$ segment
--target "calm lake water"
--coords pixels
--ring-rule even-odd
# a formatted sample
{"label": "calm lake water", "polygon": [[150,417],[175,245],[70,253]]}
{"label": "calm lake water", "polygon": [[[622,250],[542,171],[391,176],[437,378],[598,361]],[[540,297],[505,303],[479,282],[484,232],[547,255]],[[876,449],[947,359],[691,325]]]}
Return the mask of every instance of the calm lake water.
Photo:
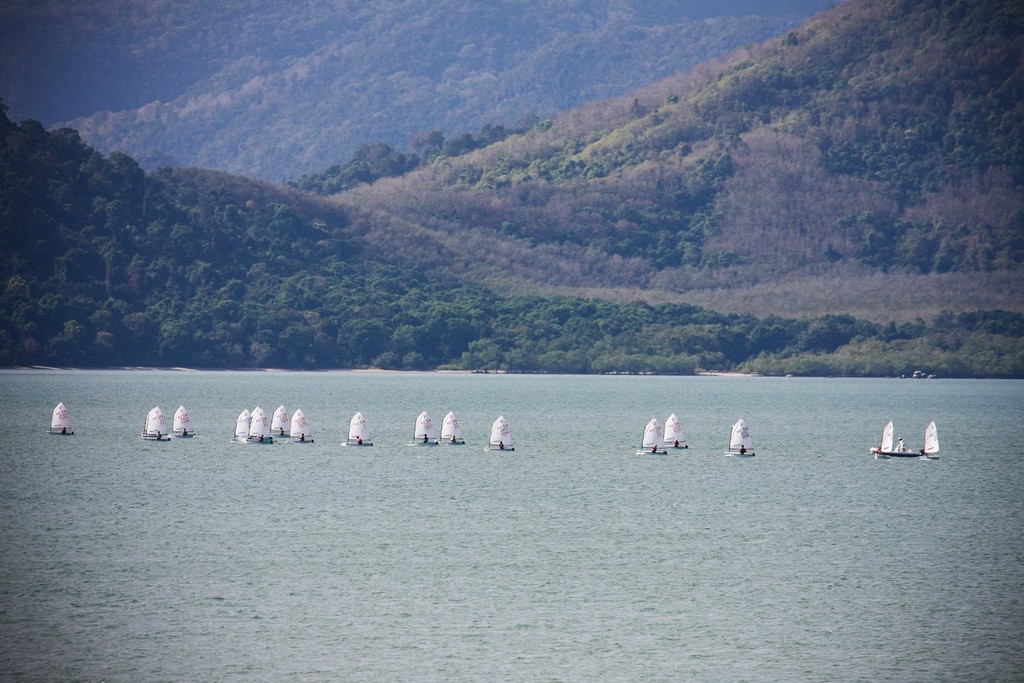
{"label": "calm lake water", "polygon": [[[0,406],[9,422],[0,435],[0,680],[116,681],[738,681],[1021,680],[1024,676],[1024,456],[1014,434],[1024,415],[1024,382],[997,381],[228,372],[114,371],[9,371],[0,373]],[[229,442],[239,411],[259,405],[271,413],[279,404],[304,409],[317,439],[313,445],[248,446]],[[911,448],[920,448],[924,426],[938,422],[941,461],[873,460],[867,453],[890,418]],[[428,410],[437,424],[449,409],[459,414],[469,444],[418,449],[407,445],[419,411]],[[161,444],[138,438],[148,408],[159,404],[169,417],[180,403],[188,408],[200,437]],[[692,448],[665,456],[635,456],[645,422],[678,413]],[[730,425],[742,415],[751,427],[757,458],[723,458]],[[501,413],[512,425],[515,453],[483,452],[489,425]],[[342,448],[350,416],[359,409],[367,416],[375,448]],[[58,400],[68,404],[76,436],[46,436],[50,412]]]}

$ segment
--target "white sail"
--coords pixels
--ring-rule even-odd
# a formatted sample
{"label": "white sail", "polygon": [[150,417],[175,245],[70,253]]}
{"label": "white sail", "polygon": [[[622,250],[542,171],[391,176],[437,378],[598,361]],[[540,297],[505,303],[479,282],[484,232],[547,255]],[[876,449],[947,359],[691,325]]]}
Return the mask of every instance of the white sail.
{"label": "white sail", "polygon": [[141,436],[145,439],[155,439],[160,440],[168,436],[169,432],[167,428],[164,413],[160,407],[156,406],[150,410],[147,415],[144,429]]}
{"label": "white sail", "polygon": [[350,422],[348,441],[349,444],[358,445],[372,445],[370,439],[370,435],[366,419],[361,412],[356,412]]}
{"label": "white sail", "polygon": [[505,450],[510,450],[513,444],[513,440],[509,424],[503,416],[499,416],[492,424],[489,441],[489,447]]}
{"label": "white sail", "polygon": [[235,439],[241,441],[246,441],[248,438],[251,422],[251,414],[248,409],[244,409],[239,415],[236,422]]}
{"label": "white sail", "polygon": [[939,447],[936,424],[933,420],[926,428],[924,438],[924,454],[931,454],[938,453]]}
{"label": "white sail", "polygon": [[664,431],[664,441],[666,445],[680,447],[685,445],[686,441],[681,424],[675,413],[673,413],[666,420]]}
{"label": "white sail", "polygon": [[251,420],[249,428],[248,438],[249,442],[264,443],[272,442],[272,438],[270,430],[270,420],[263,409],[257,406],[251,413]]}
{"label": "white sail", "polygon": [[172,430],[173,434],[178,437],[186,437],[194,435],[194,429],[189,415],[184,406],[179,406],[175,412],[173,419]]}
{"label": "white sail", "polygon": [[748,428],[744,420],[741,417],[733,426],[730,435],[729,450],[729,454],[753,455],[753,442]]}
{"label": "white sail", "polygon": [[664,450],[664,434],[661,426],[656,418],[652,418],[646,425],[644,430],[642,442],[642,450],[645,452],[659,452]]}
{"label": "white sail", "polygon": [[282,405],[275,410],[271,424],[271,432],[276,437],[286,437],[289,435],[290,421],[286,408]]}
{"label": "white sail", "polygon": [[436,444],[437,440],[437,435],[436,428],[429,414],[425,410],[418,415],[415,425],[413,443],[420,443]]}
{"label": "white sail", "polygon": [[892,452],[893,448],[893,433],[894,429],[892,421],[889,421],[883,430],[881,439],[880,448],[881,452]]}
{"label": "white sail", "polygon": [[310,426],[306,417],[301,409],[296,409],[292,415],[289,427],[290,440],[297,443],[312,442],[312,431]]}
{"label": "white sail", "polygon": [[464,443],[464,439],[460,425],[458,420],[454,413],[450,411],[445,417],[442,424],[441,435],[442,442],[449,443]]}
{"label": "white sail", "polygon": [[51,419],[50,432],[58,434],[69,434],[73,433],[72,426],[68,411],[64,403],[60,402],[53,410]]}

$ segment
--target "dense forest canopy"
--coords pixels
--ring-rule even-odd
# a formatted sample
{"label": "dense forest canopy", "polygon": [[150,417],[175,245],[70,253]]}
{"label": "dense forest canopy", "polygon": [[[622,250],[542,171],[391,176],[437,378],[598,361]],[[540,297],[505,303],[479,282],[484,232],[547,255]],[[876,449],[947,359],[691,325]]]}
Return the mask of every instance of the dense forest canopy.
{"label": "dense forest canopy", "polygon": [[377,140],[404,147],[416,132],[439,130],[451,135],[492,123],[511,125],[527,114],[550,115],[599,98],[615,96],[792,27],[829,4],[828,0],[735,0],[725,3],[685,0],[656,3],[628,0],[555,3],[536,0],[467,3],[460,0],[379,0],[375,2],[300,0],[129,2],[122,0],[9,0],[0,4],[0,87],[15,120],[27,117],[76,128],[96,149],[129,153],[148,168],[169,164],[207,167],[281,181],[343,162],[360,145]]}

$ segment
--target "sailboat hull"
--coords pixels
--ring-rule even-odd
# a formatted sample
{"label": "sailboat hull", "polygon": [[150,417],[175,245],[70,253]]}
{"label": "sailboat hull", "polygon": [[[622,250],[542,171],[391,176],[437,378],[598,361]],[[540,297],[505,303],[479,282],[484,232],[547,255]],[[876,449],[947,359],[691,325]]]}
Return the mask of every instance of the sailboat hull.
{"label": "sailboat hull", "polygon": [[729,457],[746,458],[755,457],[755,452],[749,451],[743,453],[736,451],[729,450],[725,452],[725,456]]}

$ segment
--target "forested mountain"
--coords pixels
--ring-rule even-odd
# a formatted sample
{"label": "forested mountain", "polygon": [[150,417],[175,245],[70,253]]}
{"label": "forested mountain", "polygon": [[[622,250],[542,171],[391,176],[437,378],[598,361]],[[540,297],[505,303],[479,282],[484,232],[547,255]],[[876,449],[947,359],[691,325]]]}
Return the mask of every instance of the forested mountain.
{"label": "forested mountain", "polygon": [[438,157],[415,173],[347,190],[341,202],[375,213],[375,240],[415,246],[419,265],[511,291],[586,293],[627,300],[682,300],[728,310],[787,314],[841,312],[898,320],[932,316],[944,308],[1007,307],[1022,310],[1024,246],[1024,5],[996,0],[851,0],[743,55],[669,79],[625,98],[590,104],[468,154]]}
{"label": "forested mountain", "polygon": [[29,116],[50,125],[65,120],[98,150],[128,152],[149,166],[169,163],[219,169],[271,179],[293,178],[345,160],[362,143],[381,141],[404,148],[415,133],[437,130],[450,135],[492,124],[512,125],[532,114],[548,116],[598,98],[615,96],[788,29],[829,4],[831,0],[734,0],[724,3],[684,0],[656,3],[632,0],[555,3],[534,0],[465,3],[458,0],[336,0],[185,1],[132,3],[121,0],[10,0],[0,4],[0,92],[16,121]]}
{"label": "forested mountain", "polygon": [[[49,132],[37,121],[12,122],[0,105],[0,364],[330,368],[347,367],[495,369],[552,372],[665,372],[744,370],[783,374],[897,375],[920,371],[948,376],[1024,377],[1022,130],[1021,9],[989,0],[902,1],[850,0],[819,19],[737,57],[632,94],[524,125],[488,124],[456,136],[426,135],[408,152],[382,142],[362,144],[348,161],[286,187],[205,170],[165,168],[146,174],[129,155],[98,153],[70,128]],[[694,304],[726,291],[720,313]]]}

